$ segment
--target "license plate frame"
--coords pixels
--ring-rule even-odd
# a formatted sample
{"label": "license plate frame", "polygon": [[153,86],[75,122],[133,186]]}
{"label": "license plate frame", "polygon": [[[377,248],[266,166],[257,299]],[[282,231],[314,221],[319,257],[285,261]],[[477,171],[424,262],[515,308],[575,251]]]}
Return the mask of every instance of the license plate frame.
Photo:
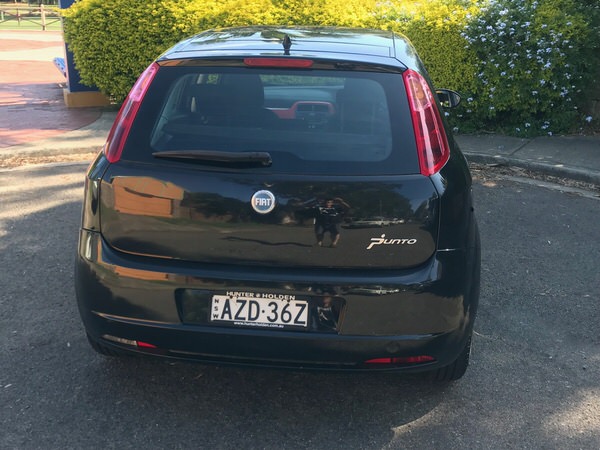
{"label": "license plate frame", "polygon": [[213,294],[211,298],[210,317],[210,323],[215,324],[252,328],[253,327],[279,329],[308,330],[309,322],[310,300],[306,298],[288,294],[257,292],[228,292]]}

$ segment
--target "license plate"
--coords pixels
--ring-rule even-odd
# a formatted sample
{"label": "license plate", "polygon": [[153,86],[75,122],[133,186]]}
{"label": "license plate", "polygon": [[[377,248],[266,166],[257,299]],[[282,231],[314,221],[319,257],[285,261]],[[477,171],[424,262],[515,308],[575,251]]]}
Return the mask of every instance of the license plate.
{"label": "license plate", "polygon": [[211,322],[223,322],[243,326],[251,326],[277,328],[285,328],[289,327],[304,328],[308,327],[308,300],[298,299],[293,295],[286,295],[252,292],[228,292],[226,295],[213,295],[211,309]]}

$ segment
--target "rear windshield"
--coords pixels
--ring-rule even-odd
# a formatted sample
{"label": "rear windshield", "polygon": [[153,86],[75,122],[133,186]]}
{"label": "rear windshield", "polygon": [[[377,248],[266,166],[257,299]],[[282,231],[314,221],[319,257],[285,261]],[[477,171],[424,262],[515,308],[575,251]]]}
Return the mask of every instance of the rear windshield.
{"label": "rear windshield", "polygon": [[152,152],[201,150],[223,152],[268,152],[273,161],[270,167],[245,169],[272,172],[334,174],[395,174],[416,173],[418,169],[411,124],[401,75],[389,73],[315,70],[301,71],[227,67],[161,67],[144,100],[130,134],[123,156],[127,160],[153,160]]}

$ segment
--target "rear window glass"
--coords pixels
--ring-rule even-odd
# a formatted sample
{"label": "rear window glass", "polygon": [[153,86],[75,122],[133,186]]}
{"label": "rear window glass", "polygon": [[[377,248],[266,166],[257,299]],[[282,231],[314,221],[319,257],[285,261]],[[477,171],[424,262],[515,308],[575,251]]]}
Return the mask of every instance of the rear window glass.
{"label": "rear window glass", "polygon": [[152,159],[152,152],[201,150],[235,152],[269,152],[273,161],[272,167],[260,170],[301,173],[415,173],[417,165],[410,115],[400,113],[406,110],[406,100],[401,75],[375,72],[262,70],[242,68],[185,67],[162,67],[148,92],[131,131],[123,158],[140,160]]}

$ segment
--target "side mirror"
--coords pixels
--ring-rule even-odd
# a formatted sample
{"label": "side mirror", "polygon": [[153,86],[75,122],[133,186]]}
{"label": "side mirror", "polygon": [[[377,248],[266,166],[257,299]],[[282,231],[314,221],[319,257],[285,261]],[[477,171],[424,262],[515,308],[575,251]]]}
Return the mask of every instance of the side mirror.
{"label": "side mirror", "polygon": [[453,108],[459,105],[461,101],[461,96],[457,92],[447,89],[438,89],[436,91],[439,101],[444,108]]}

